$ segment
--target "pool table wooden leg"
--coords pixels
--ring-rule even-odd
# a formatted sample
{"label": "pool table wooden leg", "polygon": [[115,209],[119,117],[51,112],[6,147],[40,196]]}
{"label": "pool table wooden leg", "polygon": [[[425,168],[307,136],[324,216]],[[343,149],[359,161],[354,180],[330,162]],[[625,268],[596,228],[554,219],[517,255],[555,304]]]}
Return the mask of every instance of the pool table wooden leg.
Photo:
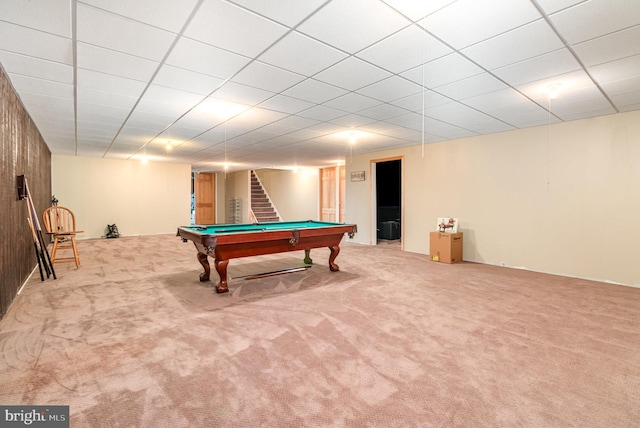
{"label": "pool table wooden leg", "polygon": [[304,260],[303,260],[305,264],[312,264],[312,260],[310,257],[310,249],[305,249],[305,256]]}
{"label": "pool table wooden leg", "polygon": [[210,277],[210,266],[208,261],[208,257],[205,253],[198,252],[197,254],[197,258],[200,263],[203,267],[204,268],[204,272],[200,274],[200,281],[203,282],[208,281]]}
{"label": "pool table wooden leg", "polygon": [[223,260],[215,259],[215,266],[220,278],[220,282],[216,287],[216,293],[224,293],[228,292],[227,271],[227,267],[230,260]]}
{"label": "pool table wooden leg", "polygon": [[334,262],[340,251],[340,249],[338,245],[329,247],[330,251],[329,264],[330,271],[334,272],[339,271],[339,266],[336,264]]}

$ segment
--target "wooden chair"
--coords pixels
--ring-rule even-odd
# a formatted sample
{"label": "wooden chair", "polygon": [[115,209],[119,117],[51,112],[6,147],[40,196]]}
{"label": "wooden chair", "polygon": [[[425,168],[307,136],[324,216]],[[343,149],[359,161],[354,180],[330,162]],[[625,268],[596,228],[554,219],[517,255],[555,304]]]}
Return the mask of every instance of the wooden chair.
{"label": "wooden chair", "polygon": [[[72,211],[65,207],[59,206],[51,206],[44,211],[43,216],[44,225],[46,232],[52,236],[53,240],[53,245],[51,259],[51,263],[62,262],[70,262],[75,261],[76,267],[80,267],[80,261],[75,236],[79,233],[83,233],[83,231],[76,230],[76,225],[75,216]],[[56,258],[57,249],[71,249],[73,252],[73,257]]]}

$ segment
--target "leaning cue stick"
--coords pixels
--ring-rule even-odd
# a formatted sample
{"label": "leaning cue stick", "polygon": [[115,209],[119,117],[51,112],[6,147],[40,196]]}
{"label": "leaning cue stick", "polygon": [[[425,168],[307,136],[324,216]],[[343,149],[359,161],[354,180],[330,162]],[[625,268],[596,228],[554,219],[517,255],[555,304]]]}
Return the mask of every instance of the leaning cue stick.
{"label": "leaning cue stick", "polygon": [[[47,278],[51,273],[54,279],[57,279],[53,265],[48,251],[47,244],[44,239],[43,235],[33,201],[31,196],[26,177],[25,176],[24,182],[28,200],[30,208],[31,215],[37,231],[37,237],[39,241],[43,253],[43,260],[45,263],[45,269],[47,272]],[[44,258],[46,254],[46,261]]]}
{"label": "leaning cue stick", "polygon": [[39,240],[41,244],[41,246],[44,250],[44,255],[46,256],[47,262],[54,280],[58,278],[57,277],[48,251],[47,244],[44,239],[44,238],[43,234],[41,230],[37,230]]}
{"label": "leaning cue stick", "polygon": [[32,217],[27,217],[27,220],[31,231],[34,244],[39,270],[41,281],[44,281],[43,267],[41,261],[42,255],[39,249],[38,242],[36,235],[31,218]]}

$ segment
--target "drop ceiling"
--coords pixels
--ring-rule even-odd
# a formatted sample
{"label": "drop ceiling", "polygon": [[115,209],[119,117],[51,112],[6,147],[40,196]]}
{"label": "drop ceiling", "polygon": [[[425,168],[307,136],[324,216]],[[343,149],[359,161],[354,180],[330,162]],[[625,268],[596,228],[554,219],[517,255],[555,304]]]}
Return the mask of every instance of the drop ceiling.
{"label": "drop ceiling", "polygon": [[[53,154],[186,163],[199,171],[241,170],[255,168],[333,165],[351,155],[519,129],[640,109],[640,2],[635,0],[304,0],[84,0],[4,0],[0,2],[0,62]],[[559,97],[550,100],[549,88],[557,86]]]}

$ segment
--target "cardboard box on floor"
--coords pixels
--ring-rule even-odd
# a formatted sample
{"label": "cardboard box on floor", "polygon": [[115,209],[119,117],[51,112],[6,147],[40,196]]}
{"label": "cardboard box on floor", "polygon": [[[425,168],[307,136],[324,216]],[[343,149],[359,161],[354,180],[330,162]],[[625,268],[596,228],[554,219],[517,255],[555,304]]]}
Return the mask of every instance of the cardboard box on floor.
{"label": "cardboard box on floor", "polygon": [[431,260],[447,263],[457,263],[462,261],[463,255],[463,233],[430,232],[430,254]]}

